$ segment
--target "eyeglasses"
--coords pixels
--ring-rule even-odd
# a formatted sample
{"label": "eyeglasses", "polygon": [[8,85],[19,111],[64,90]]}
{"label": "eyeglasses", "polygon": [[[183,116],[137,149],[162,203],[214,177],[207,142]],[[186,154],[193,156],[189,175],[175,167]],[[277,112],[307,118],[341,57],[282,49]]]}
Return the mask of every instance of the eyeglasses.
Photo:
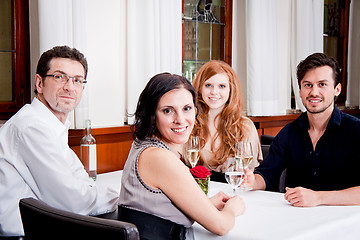
{"label": "eyeglasses", "polygon": [[51,75],[45,75],[45,77],[53,77],[53,79],[58,83],[65,84],[69,81],[70,77],[75,87],[80,88],[80,87],[84,87],[87,82],[82,76],[77,76],[73,77],[66,74],[59,73],[55,73]]}

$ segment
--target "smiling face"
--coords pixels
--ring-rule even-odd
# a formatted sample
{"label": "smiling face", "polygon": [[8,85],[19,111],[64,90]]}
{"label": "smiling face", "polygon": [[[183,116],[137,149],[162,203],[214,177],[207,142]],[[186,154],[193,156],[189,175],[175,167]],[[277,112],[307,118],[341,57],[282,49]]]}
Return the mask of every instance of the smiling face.
{"label": "smiling face", "polygon": [[[72,81],[70,79],[66,84],[56,82],[52,77],[47,77],[44,80],[38,73],[35,77],[35,82],[38,93],[37,98],[43,103],[47,106],[60,121],[64,122],[66,118],[68,113],[76,107],[80,101],[83,89],[83,87],[75,87]],[[62,73],[66,74],[70,76],[80,76],[85,77],[85,72],[84,68],[80,62],[69,59],[63,58],[53,58],[50,63],[50,68],[47,75],[51,75],[55,73]]]}
{"label": "smiling face", "polygon": [[178,144],[183,144],[187,141],[192,130],[194,125],[196,113],[192,95],[189,91],[183,88],[172,90],[163,95],[158,103],[156,110],[156,126],[161,135],[162,140],[169,145]]}
{"label": "smiling face", "polygon": [[217,110],[221,111],[225,106],[229,98],[230,92],[229,78],[228,77],[226,73],[219,73],[206,80],[201,88],[201,93],[202,99],[208,106],[210,110]]}
{"label": "smiling face", "polygon": [[335,82],[333,75],[333,71],[331,67],[327,66],[322,66],[309,71],[305,74],[303,78],[300,82],[300,88],[299,90],[300,96],[305,107],[309,113],[314,114],[321,113],[327,111],[332,112],[334,104],[334,98],[340,94],[341,90],[341,83],[334,86]]}

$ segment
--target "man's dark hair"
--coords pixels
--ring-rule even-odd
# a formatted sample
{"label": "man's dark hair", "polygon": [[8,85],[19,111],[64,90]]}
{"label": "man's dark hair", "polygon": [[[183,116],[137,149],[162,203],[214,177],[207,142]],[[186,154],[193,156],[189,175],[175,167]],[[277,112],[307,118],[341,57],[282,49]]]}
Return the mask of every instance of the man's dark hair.
{"label": "man's dark hair", "polygon": [[194,106],[196,107],[196,91],[188,80],[182,76],[168,73],[161,73],[152,77],[142,92],[140,96],[137,104],[137,108],[135,114],[135,122],[132,129],[134,136],[141,140],[143,140],[154,135],[159,136],[159,132],[156,126],[156,118],[155,114],[158,103],[163,95],[168,92],[175,89],[185,88],[187,90],[192,94]]}
{"label": "man's dark hair", "polygon": [[297,67],[297,76],[299,88],[301,88],[300,83],[301,81],[304,77],[307,72],[316,68],[324,66],[328,66],[332,68],[333,72],[333,77],[335,81],[335,85],[336,87],[339,82],[340,84],[340,69],[338,64],[336,60],[332,57],[330,57],[323,53],[316,53],[309,55],[306,59],[300,62]]}
{"label": "man's dark hair", "polygon": [[[75,48],[71,48],[67,46],[56,46],[49,50],[48,50],[42,54],[39,60],[37,65],[36,74],[39,74],[44,80],[50,68],[50,63],[52,59],[57,58],[65,58],[80,62],[84,68],[85,76],[84,76],[86,80],[86,78],[88,70],[88,66],[87,61],[83,54],[76,49]],[[36,87],[35,86],[35,90],[34,91],[36,95],[38,93]]]}

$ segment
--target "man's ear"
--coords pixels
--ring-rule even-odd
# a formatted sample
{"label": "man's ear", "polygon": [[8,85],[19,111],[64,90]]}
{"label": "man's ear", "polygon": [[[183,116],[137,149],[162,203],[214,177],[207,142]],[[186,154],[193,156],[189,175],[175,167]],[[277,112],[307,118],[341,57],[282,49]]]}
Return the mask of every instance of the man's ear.
{"label": "man's ear", "polygon": [[341,93],[341,88],[342,88],[340,83],[338,83],[335,87],[335,95],[336,97],[340,95],[339,94]]}
{"label": "man's ear", "polygon": [[37,90],[38,93],[42,93],[43,84],[42,77],[38,74],[36,74],[35,77],[35,86]]}

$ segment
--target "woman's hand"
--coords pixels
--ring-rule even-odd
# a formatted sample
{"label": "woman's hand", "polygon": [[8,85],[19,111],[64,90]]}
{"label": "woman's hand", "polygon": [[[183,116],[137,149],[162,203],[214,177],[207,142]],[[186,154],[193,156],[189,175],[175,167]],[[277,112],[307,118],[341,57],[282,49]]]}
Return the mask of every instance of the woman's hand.
{"label": "woman's hand", "polygon": [[245,209],[245,204],[242,198],[237,195],[234,195],[236,196],[230,198],[226,203],[224,207],[224,208],[229,209],[236,215],[234,216],[238,216],[244,213]]}
{"label": "woman's hand", "polygon": [[230,197],[223,192],[220,192],[218,193],[214,196],[208,199],[212,202],[212,203],[218,210],[222,210],[224,207],[226,203],[230,198]]}

